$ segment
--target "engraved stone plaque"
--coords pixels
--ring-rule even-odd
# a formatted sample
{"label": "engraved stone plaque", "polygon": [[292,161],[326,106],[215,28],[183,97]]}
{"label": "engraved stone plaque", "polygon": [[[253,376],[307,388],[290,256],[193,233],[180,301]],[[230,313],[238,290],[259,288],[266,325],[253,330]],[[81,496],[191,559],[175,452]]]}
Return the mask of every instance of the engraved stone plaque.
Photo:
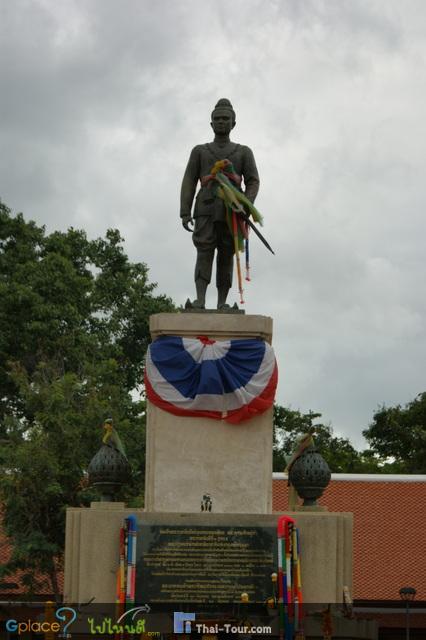
{"label": "engraved stone plaque", "polygon": [[250,526],[183,526],[143,524],[139,527],[137,541],[136,602],[165,603],[239,603],[242,593],[248,593],[250,603],[261,603],[272,595],[271,574],[277,571],[276,529],[272,527]]}

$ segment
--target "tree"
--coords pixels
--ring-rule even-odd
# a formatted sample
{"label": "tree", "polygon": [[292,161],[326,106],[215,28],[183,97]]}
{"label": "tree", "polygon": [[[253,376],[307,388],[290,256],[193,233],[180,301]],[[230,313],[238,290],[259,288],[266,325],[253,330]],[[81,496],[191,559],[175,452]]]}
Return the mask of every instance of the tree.
{"label": "tree", "polygon": [[112,417],[126,446],[130,461],[136,473],[133,484],[127,491],[127,498],[140,496],[143,490],[145,436],[145,402],[136,398],[134,391],[142,386],[144,354],[150,341],[148,318],[152,313],[174,310],[169,298],[154,295],[155,284],[148,282],[148,269],[144,263],[131,263],[124,252],[118,230],[108,230],[104,239],[88,240],[84,231],[74,229],[48,234],[33,222],[26,222],[21,214],[14,217],[6,206],[0,203],[0,405],[0,489],[3,506],[3,526],[13,541],[13,554],[9,563],[2,569],[3,575],[19,569],[25,570],[24,579],[29,591],[37,590],[36,578],[41,572],[48,577],[53,592],[58,593],[57,572],[61,565],[64,539],[65,507],[86,504],[92,496],[82,482],[88,463],[101,444],[101,424],[106,417]]}
{"label": "tree", "polygon": [[273,467],[274,471],[283,471],[287,463],[287,459],[295,449],[296,444],[300,437],[309,431],[314,429],[314,440],[316,446],[327,462],[332,473],[357,473],[380,472],[380,459],[367,451],[359,452],[354,448],[349,439],[335,436],[331,426],[313,422],[321,417],[320,413],[311,412],[304,414],[297,410],[292,410],[275,404],[274,409],[274,428]]}
{"label": "tree", "polygon": [[396,473],[426,473],[426,392],[422,392],[404,407],[400,405],[393,407],[382,406],[373,416],[373,421],[363,434],[369,443],[372,451],[383,458],[390,458],[395,461],[389,467]]}

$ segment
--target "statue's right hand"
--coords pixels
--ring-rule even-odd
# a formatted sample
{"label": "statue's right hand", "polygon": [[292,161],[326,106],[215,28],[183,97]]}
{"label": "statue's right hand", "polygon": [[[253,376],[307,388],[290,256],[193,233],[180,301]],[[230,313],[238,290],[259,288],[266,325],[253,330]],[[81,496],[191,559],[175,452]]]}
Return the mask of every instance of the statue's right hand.
{"label": "statue's right hand", "polygon": [[184,216],[186,217],[182,217],[182,224],[185,230],[192,233],[194,229],[189,226],[194,224],[194,222],[191,216]]}

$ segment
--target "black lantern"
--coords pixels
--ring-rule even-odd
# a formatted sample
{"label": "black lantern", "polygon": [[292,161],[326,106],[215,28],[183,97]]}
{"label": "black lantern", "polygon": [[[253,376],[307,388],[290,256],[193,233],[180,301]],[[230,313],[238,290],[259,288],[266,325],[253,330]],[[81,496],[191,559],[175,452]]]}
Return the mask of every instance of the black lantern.
{"label": "black lantern", "polygon": [[304,500],[303,506],[317,506],[317,500],[323,493],[330,481],[331,477],[331,473],[328,464],[322,456],[317,450],[314,444],[310,444],[294,462],[291,466],[289,473],[289,483],[294,486],[300,498]]}
{"label": "black lantern", "polygon": [[116,448],[104,443],[92,459],[88,467],[89,485],[99,490],[101,495],[101,501],[106,502],[111,502],[115,500],[115,496],[121,487],[129,482],[131,475],[131,470],[130,465],[126,457],[119,452]]}

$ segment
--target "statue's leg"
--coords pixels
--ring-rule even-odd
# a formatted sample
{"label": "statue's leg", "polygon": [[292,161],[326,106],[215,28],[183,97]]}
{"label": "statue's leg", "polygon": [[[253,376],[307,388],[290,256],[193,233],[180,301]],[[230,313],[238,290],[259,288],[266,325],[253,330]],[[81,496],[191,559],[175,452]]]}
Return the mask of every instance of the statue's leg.
{"label": "statue's leg", "polygon": [[214,254],[214,250],[197,249],[197,258],[195,268],[195,277],[196,293],[197,297],[192,306],[203,308],[205,307],[205,300],[207,287],[211,280],[212,268]]}
{"label": "statue's leg", "polygon": [[193,242],[197,249],[197,258],[195,268],[196,299],[192,304],[194,307],[205,308],[205,300],[207,287],[211,280],[212,270],[216,240],[213,222],[210,216],[203,216],[195,219],[195,226],[193,236]]}
{"label": "statue's leg", "polygon": [[228,294],[232,284],[233,266],[234,246],[233,239],[225,222],[217,222],[217,252],[216,277],[216,281],[218,292],[218,296],[217,309],[225,308]]}

